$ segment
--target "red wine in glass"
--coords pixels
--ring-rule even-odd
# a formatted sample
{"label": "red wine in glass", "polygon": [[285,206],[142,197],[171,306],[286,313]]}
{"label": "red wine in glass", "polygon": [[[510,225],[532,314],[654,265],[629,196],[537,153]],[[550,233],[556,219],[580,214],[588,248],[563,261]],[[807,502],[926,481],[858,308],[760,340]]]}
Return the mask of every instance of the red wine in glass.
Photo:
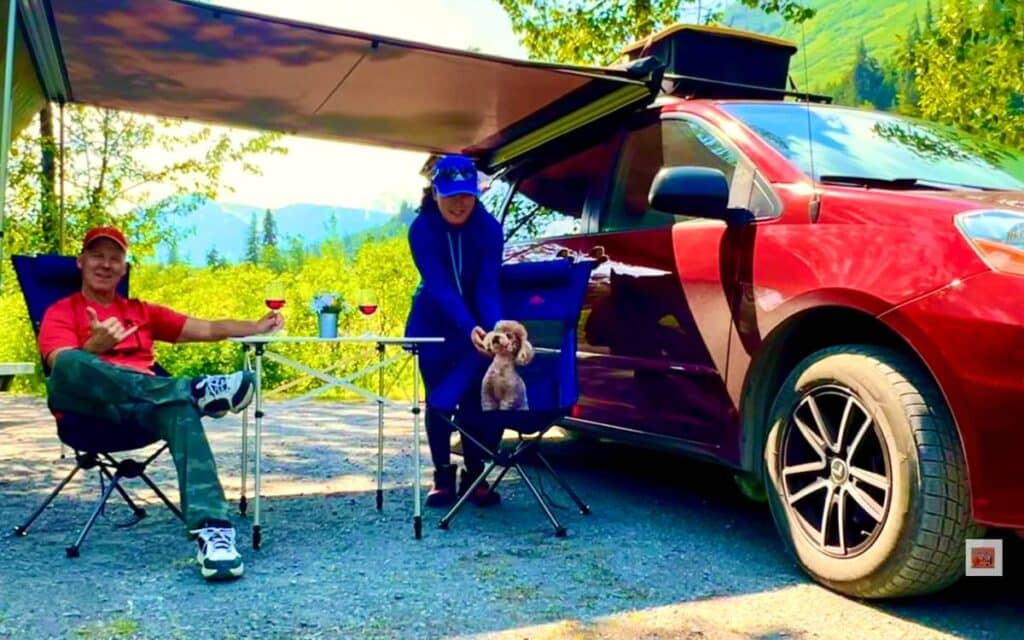
{"label": "red wine in glass", "polygon": [[375,292],[371,289],[362,289],[357,292],[356,305],[358,309],[367,322],[365,335],[371,335],[372,324],[371,317],[378,309],[378,299]]}
{"label": "red wine in glass", "polygon": [[284,283],[279,281],[273,281],[268,284],[265,291],[265,303],[267,307],[274,311],[279,311],[285,304],[286,293]]}

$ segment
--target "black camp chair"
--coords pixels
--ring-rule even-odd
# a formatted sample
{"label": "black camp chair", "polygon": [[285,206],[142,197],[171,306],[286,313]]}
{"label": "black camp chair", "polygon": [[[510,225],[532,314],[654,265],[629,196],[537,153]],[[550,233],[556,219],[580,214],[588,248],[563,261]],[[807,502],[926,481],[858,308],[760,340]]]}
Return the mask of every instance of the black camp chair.
{"label": "black camp chair", "polygon": [[[134,513],[131,519],[115,526],[127,527],[138,523],[147,513],[135,503],[121,485],[123,478],[139,478],[148,485],[178,518],[184,520],[181,512],[166,496],[145,472],[148,466],[167,449],[166,443],[141,462],[130,459],[116,460],[112,454],[141,449],[161,441],[156,434],[140,428],[126,428],[77,414],[63,413],[55,416],[58,438],[75,452],[75,466],[27,520],[14,530],[17,535],[24,536],[34,521],[80,470],[97,469],[101,490],[101,496],[75,542],[66,548],[67,558],[78,557],[80,548],[105,506],[112,492],[116,490]],[[44,313],[51,304],[81,289],[80,272],[73,257],[55,255],[21,256],[15,255],[12,260],[37,338]],[[128,274],[119,285],[119,294],[128,297]],[[166,371],[156,365],[154,374],[166,376]],[[50,374],[44,361],[44,373]]]}
{"label": "black camp chair", "polygon": [[[503,316],[524,323],[536,354],[530,364],[517,369],[527,386],[529,409],[521,411],[491,411],[472,417],[455,407],[459,380],[447,380],[426,399],[431,406],[456,416],[454,420],[444,419],[467,441],[471,441],[481,448],[489,462],[483,473],[440,521],[439,528],[446,529],[472,492],[497,467],[502,468],[490,490],[495,490],[508,471],[515,469],[553,526],[556,537],[564,537],[567,531],[555,516],[548,502],[524,469],[524,463],[538,462],[546,468],[576,504],[582,515],[590,514],[590,509],[556,471],[541,451],[542,436],[570,413],[578,398],[578,385],[576,363],[577,327],[593,261],[572,262],[566,258],[549,261],[523,263],[503,266],[501,278]],[[516,433],[518,437],[516,444],[492,451],[458,425],[467,416]],[[470,367],[453,373],[453,378],[472,375]]]}

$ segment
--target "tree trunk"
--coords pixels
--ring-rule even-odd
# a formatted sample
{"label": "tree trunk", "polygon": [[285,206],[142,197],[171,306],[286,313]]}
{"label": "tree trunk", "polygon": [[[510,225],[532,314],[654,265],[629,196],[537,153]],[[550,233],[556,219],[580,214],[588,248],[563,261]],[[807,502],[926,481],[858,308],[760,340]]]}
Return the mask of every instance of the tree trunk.
{"label": "tree trunk", "polygon": [[54,136],[53,110],[50,103],[46,102],[39,114],[40,122],[40,200],[39,223],[43,238],[43,250],[48,253],[57,253],[61,250],[59,239],[59,210],[55,193],[56,177],[56,164],[55,160],[57,147]]}

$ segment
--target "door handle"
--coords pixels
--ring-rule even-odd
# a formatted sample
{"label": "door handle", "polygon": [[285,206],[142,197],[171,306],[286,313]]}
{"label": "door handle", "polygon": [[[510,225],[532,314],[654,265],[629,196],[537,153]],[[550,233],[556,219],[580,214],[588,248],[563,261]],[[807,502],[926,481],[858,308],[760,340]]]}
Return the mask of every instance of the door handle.
{"label": "door handle", "polygon": [[606,262],[609,258],[605,252],[605,248],[601,245],[595,245],[588,250],[586,254],[574,251],[567,248],[560,249],[556,254],[557,258],[574,259],[578,260],[586,258],[594,260],[600,264]]}
{"label": "door handle", "polygon": [[588,250],[587,256],[600,264],[606,262],[609,258],[603,245],[595,245]]}

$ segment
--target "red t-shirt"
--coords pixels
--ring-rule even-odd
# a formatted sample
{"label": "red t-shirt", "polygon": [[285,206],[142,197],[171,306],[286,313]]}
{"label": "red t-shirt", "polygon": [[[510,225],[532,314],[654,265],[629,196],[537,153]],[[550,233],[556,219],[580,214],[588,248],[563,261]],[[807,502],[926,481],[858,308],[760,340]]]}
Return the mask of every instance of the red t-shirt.
{"label": "red t-shirt", "polygon": [[137,326],[137,330],[112,349],[98,356],[102,359],[112,364],[135,369],[150,373],[155,362],[153,345],[156,340],[174,343],[179,339],[187,317],[166,307],[134,299],[126,299],[119,296],[108,306],[87,299],[79,292],[59,300],[49,307],[44,314],[40,328],[38,341],[40,350],[44,359],[57,348],[82,348],[90,335],[90,322],[86,307],[92,307],[101,322],[111,317],[117,317],[126,329]]}

